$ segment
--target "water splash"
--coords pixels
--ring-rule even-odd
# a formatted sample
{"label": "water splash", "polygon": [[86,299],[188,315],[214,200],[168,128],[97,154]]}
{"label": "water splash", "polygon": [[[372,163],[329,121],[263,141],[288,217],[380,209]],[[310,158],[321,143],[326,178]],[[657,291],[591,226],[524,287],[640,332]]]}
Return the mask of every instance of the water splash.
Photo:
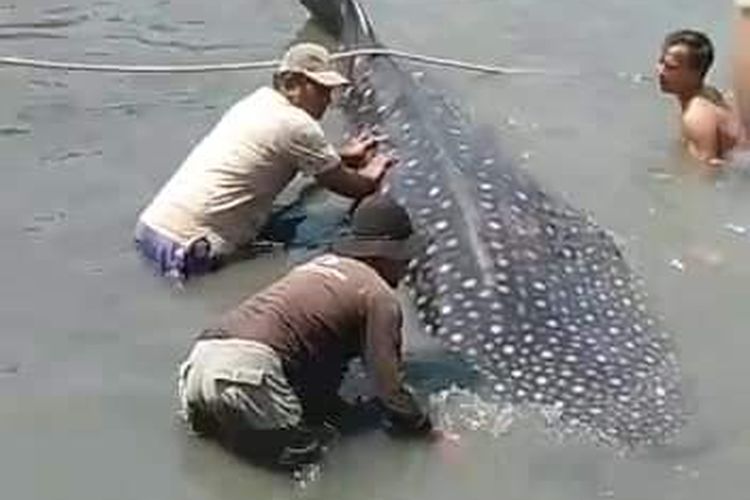
{"label": "water splash", "polygon": [[431,394],[429,398],[430,413],[436,427],[452,439],[458,439],[465,435],[474,434],[484,434],[496,439],[511,433],[516,422],[523,422],[525,426],[530,424],[532,428],[539,430],[546,439],[555,444],[574,442],[583,444],[604,445],[614,448],[618,456],[626,456],[634,450],[602,430],[582,422],[563,418],[563,411],[559,406],[533,403],[515,404],[504,402],[497,403],[489,401],[476,392],[454,385],[447,389]]}
{"label": "water splash", "polygon": [[306,490],[319,481],[322,476],[322,465],[319,463],[312,463],[310,464],[306,464],[294,470],[292,476],[295,488],[301,490]]}
{"label": "water splash", "polygon": [[430,413],[437,428],[450,435],[459,435],[469,432],[485,432],[496,438],[509,432],[511,426],[515,418],[513,405],[503,405],[485,401],[477,394],[454,385],[449,388],[431,395],[429,401]]}

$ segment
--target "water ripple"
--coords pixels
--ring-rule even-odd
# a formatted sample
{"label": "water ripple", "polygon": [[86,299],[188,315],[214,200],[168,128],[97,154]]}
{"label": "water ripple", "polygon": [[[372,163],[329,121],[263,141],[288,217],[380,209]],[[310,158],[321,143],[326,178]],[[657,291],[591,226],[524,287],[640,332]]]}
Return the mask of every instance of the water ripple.
{"label": "water ripple", "polygon": [[172,25],[160,23],[155,23],[148,26],[148,29],[154,32],[161,33],[174,33],[179,31],[179,28]]}
{"label": "water ripple", "polygon": [[86,15],[81,15],[69,18],[54,18],[44,19],[37,21],[22,22],[0,23],[0,29],[20,29],[24,30],[29,29],[56,29],[65,28],[78,25],[88,20],[90,16]]}
{"label": "water ripple", "polygon": [[42,160],[45,164],[58,164],[80,159],[85,158],[103,156],[103,151],[96,149],[93,150],[71,150],[53,154],[43,157]]}
{"label": "water ripple", "polygon": [[0,127],[0,137],[6,137],[13,136],[26,135],[30,133],[31,129],[26,127],[10,126]]}
{"label": "water ripple", "polygon": [[135,116],[139,114],[139,111],[143,106],[137,102],[116,102],[90,108],[86,110],[95,113],[100,113],[113,112],[123,114],[127,116]]}
{"label": "water ripple", "polygon": [[66,5],[57,6],[46,8],[43,12],[47,14],[61,14],[73,12],[78,8],[75,6],[66,4]]}
{"label": "water ripple", "polygon": [[0,376],[5,375],[15,375],[19,373],[20,369],[20,364],[16,363],[6,363],[0,362]]}
{"label": "water ripple", "polygon": [[162,47],[171,48],[191,52],[206,52],[231,49],[239,49],[240,45],[224,43],[226,44],[217,43],[213,44],[209,43],[204,44],[187,42],[178,40],[157,40],[141,35],[110,35],[105,38],[113,40],[131,40],[143,45],[150,47]]}
{"label": "water ripple", "polygon": [[63,211],[55,211],[57,212],[41,213],[36,214],[32,217],[32,221],[22,226],[22,231],[31,236],[42,234],[47,230],[63,223],[67,218],[67,213]]}
{"label": "water ripple", "polygon": [[43,39],[66,39],[67,36],[55,33],[44,32],[40,31],[39,32],[31,31],[17,31],[19,32],[0,33],[0,40],[20,40]]}
{"label": "water ripple", "polygon": [[58,80],[37,78],[33,78],[28,81],[29,85],[36,87],[47,88],[66,88],[68,87],[67,83]]}

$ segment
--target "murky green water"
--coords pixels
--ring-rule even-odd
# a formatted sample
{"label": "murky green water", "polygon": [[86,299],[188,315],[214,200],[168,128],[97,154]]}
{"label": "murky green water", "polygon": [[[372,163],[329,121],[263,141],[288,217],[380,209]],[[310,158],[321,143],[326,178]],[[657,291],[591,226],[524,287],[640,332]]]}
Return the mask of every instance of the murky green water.
{"label": "murky green water", "polygon": [[[394,47],[446,57],[577,72],[575,76],[525,76],[490,78],[444,70],[435,73],[481,121],[495,127],[511,155],[544,182],[618,234],[633,265],[645,276],[655,305],[675,333],[697,414],[676,445],[628,459],[582,445],[556,445],[521,421],[496,440],[481,433],[466,433],[458,444],[438,447],[392,442],[376,431],[339,444],[317,478],[304,488],[240,462],[215,447],[189,437],[175,417],[174,370],[200,325],[284,271],[285,258],[274,256],[236,266],[177,291],[151,277],[132,251],[130,237],[137,214],[194,143],[233,101],[269,79],[267,73],[158,76],[71,74],[0,68],[0,226],[4,247],[0,267],[0,482],[3,499],[216,499],[275,498],[470,499],[667,499],[744,498],[750,461],[750,400],[746,397],[750,235],[736,229],[750,226],[750,175],[707,176],[681,158],[675,145],[673,104],[637,75],[649,74],[663,33],[679,26],[706,28],[716,38],[720,63],[714,74],[719,84],[726,81],[728,2],[717,0],[574,0],[552,3],[535,0],[373,0],[365,2],[382,39]],[[253,60],[276,57],[303,26],[307,14],[293,0],[208,2],[1,0],[0,5],[0,54],[54,59],[147,64]]]}

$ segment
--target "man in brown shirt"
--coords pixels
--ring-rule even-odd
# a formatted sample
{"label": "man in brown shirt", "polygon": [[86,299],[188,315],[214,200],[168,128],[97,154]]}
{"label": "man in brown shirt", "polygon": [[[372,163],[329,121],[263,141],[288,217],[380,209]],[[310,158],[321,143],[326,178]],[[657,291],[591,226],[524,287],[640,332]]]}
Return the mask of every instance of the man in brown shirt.
{"label": "man in brown shirt", "polygon": [[394,291],[419,245],[406,212],[389,197],[379,195],[364,200],[353,213],[351,235],[334,244],[333,252],[316,258],[293,269],[289,274],[223,316],[214,326],[203,331],[186,362],[181,367],[179,392],[185,416],[197,432],[212,435],[238,451],[283,465],[293,465],[318,457],[321,445],[311,428],[336,421],[344,405],[338,393],[348,362],[355,357],[362,357],[391,430],[418,436],[431,433],[431,423],[403,382],[401,366],[402,312]]}

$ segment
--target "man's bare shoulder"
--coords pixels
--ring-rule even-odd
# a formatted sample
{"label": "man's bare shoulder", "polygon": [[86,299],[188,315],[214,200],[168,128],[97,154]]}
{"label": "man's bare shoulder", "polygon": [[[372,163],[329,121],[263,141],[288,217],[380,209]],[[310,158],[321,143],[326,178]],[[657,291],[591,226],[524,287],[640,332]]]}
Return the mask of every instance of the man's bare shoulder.
{"label": "man's bare shoulder", "polygon": [[718,105],[705,97],[697,96],[692,99],[683,112],[682,117],[683,124],[688,125],[696,125],[708,123],[712,123],[717,126],[727,113],[726,108]]}
{"label": "man's bare shoulder", "polygon": [[692,140],[706,134],[717,134],[726,120],[726,110],[706,99],[701,97],[694,97],[683,112],[682,117],[682,126],[684,139]]}

